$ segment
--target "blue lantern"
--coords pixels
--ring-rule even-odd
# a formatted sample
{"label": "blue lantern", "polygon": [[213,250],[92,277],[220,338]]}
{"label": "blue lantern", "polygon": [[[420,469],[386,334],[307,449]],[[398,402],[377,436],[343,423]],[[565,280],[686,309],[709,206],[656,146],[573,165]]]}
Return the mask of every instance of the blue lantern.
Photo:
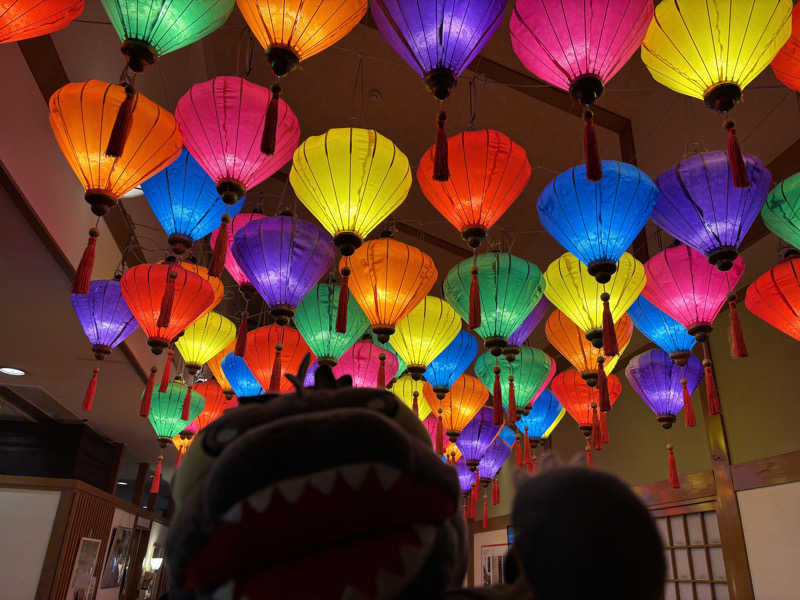
{"label": "blue lantern", "polygon": [[142,189],[157,219],[168,236],[168,241],[174,252],[180,254],[191,248],[194,242],[204,237],[220,226],[220,221],[223,215],[236,216],[240,211],[244,202],[244,197],[232,205],[225,204],[217,192],[215,181],[207,174],[185,148],[177,159],[161,171],[142,183]]}
{"label": "blue lantern", "polygon": [[513,445],[516,440],[516,431],[509,427],[503,427],[497,436],[502,439],[509,447]]}
{"label": "blue lantern", "polygon": [[641,295],[628,309],[628,313],[636,327],[649,339],[667,353],[672,360],[679,366],[685,366],[697,339],[688,334],[686,328],[680,323],[659,309]]}
{"label": "blue lantern", "polygon": [[252,374],[242,357],[237,356],[232,352],[222,359],[221,363],[221,367],[233,390],[237,397],[249,397],[261,395],[265,393],[261,386]]}
{"label": "blue lantern", "polygon": [[454,382],[465,372],[477,355],[478,346],[477,341],[471,334],[462,330],[456,337],[428,366],[424,375],[426,380],[431,384],[435,393],[443,395],[447,393]]}
{"label": "blue lantern", "polygon": [[598,181],[587,181],[584,165],[579,165],[560,174],[545,186],[538,199],[538,210],[542,226],[566,249],[580,260],[599,283],[607,283],[616,269],[616,263],[632,243],[647,222],[654,208],[658,194],[658,189],[650,177],[633,165],[615,161],[602,161],[603,178]]}
{"label": "blue lantern", "polygon": [[526,431],[530,439],[535,440],[542,440],[548,438],[565,414],[565,410],[552,392],[547,388],[540,395],[533,404],[529,412],[520,417],[517,425],[520,430]]}

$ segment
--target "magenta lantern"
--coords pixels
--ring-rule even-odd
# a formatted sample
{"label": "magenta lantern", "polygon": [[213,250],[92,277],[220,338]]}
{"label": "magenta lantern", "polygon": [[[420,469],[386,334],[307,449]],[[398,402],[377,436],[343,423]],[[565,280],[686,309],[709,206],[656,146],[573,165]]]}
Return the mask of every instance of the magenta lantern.
{"label": "magenta lantern", "polygon": [[353,387],[360,388],[383,388],[389,380],[397,374],[398,366],[398,359],[393,353],[383,350],[368,340],[360,340],[344,353],[333,368],[333,373],[338,378],[348,374],[352,377]]}
{"label": "magenta lantern", "polygon": [[[250,213],[241,213],[235,216],[227,223],[228,233],[225,263],[224,264],[227,271],[243,291],[250,292],[255,291],[249,279],[239,266],[231,250],[236,233],[252,221],[259,219],[264,218],[264,214],[252,212]],[[217,228],[211,235],[210,242],[211,247],[214,248],[221,228]]]}

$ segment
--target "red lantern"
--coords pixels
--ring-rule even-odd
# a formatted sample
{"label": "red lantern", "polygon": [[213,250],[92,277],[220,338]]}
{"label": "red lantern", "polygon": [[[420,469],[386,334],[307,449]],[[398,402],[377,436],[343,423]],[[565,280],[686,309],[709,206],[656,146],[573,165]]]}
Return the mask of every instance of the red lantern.
{"label": "red lantern", "polygon": [[755,315],[796,340],[800,340],[800,258],[795,257],[786,259],[765,273],[748,286],[745,301],[746,307]]}
{"label": "red lantern", "polygon": [[297,330],[292,328],[273,324],[250,331],[247,335],[247,345],[244,357],[245,362],[253,375],[263,388],[271,393],[290,393],[294,388],[293,384],[284,376],[288,374],[296,374],[305,355],[310,353],[310,349]]}
{"label": "red lantern", "polygon": [[49,34],[64,28],[81,14],[84,9],[84,0],[19,0],[11,2],[4,2],[0,19],[0,43],[7,43]]}
{"label": "red lantern", "polygon": [[228,407],[229,402],[219,383],[213,380],[208,380],[194,385],[192,389],[201,395],[205,398],[204,408],[201,413],[194,419],[193,424],[199,432],[209,424],[220,416]]}

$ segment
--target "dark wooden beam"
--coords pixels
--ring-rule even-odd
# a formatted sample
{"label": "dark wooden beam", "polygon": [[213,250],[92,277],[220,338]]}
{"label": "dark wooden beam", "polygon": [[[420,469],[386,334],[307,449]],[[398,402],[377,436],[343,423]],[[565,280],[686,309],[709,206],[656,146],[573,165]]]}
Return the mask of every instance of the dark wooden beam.
{"label": "dark wooden beam", "polygon": [[55,423],[54,419],[29,402],[9,387],[7,386],[0,386],[0,395],[10,404],[16,409],[24,414],[34,421],[41,423]]}

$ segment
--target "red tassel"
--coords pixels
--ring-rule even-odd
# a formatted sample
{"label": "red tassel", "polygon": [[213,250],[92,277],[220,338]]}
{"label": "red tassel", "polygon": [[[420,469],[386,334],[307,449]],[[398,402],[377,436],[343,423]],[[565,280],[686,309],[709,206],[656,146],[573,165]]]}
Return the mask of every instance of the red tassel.
{"label": "red tassel", "polygon": [[707,359],[703,361],[705,369],[705,380],[707,396],[708,411],[709,415],[715,415],[720,414],[721,410],[718,392],[714,375],[711,361]]}
{"label": "red tassel", "polygon": [[415,415],[415,416],[419,417],[418,397],[419,393],[418,391],[414,391],[412,395],[412,409]]}
{"label": "red tassel", "polygon": [[602,411],[599,413],[600,435],[600,440],[603,445],[608,444],[610,440],[610,438],[607,426],[607,413]]}
{"label": "red tassel", "polygon": [[163,456],[159,456],[155,470],[150,490],[150,494],[158,494],[159,492],[160,484],[162,469]]}
{"label": "red tassel", "polygon": [[123,86],[126,96],[119,109],[115,119],[105,153],[108,157],[121,157],[132,126],[132,115],[134,108],[136,96],[136,91],[131,84],[124,84]]}
{"label": "red tassel", "polygon": [[97,386],[98,377],[100,369],[97,367],[93,369],[93,374],[91,378],[85,394],[83,402],[82,407],[84,411],[90,411],[93,405],[93,403]]}
{"label": "red tassel", "polygon": [[745,343],[740,319],[737,306],[736,295],[732,293],[727,296],[728,305],[730,314],[730,322],[731,326],[730,331],[731,356],[734,358],[744,358],[748,356],[748,352]]}
{"label": "red tassel", "polygon": [[602,446],[600,428],[598,413],[596,403],[592,403],[592,436],[594,448],[596,450],[601,450]]}
{"label": "red tassel", "polygon": [[476,510],[477,498],[473,488],[470,493],[469,498],[469,519],[476,519]]}
{"label": "red tassel", "polygon": [[592,181],[597,181],[601,180],[603,176],[602,165],[599,156],[599,148],[596,133],[593,122],[593,115],[592,111],[587,109],[584,113],[585,128],[584,131],[584,148],[585,154],[586,176],[587,180]]}
{"label": "red tassel", "polygon": [[158,389],[159,393],[165,393],[169,384],[170,380],[170,374],[172,363],[173,355],[173,351],[171,348],[168,352],[164,368]]}
{"label": "red tassel", "polygon": [[434,157],[433,179],[436,181],[447,181],[450,177],[448,162],[448,142],[445,127],[447,116],[444,111],[440,111],[437,121],[437,130]]}
{"label": "red tassel", "polygon": [[152,367],[151,370],[142,399],[140,407],[140,416],[145,418],[149,415],[154,388],[155,380],[155,375],[157,371],[156,367]]}
{"label": "red tassel", "polygon": [[520,468],[523,464],[523,456],[522,458],[523,453],[521,447],[521,442],[520,438],[517,438],[514,443],[515,449],[515,465]]}
{"label": "red tassel", "polygon": [[683,396],[685,423],[686,427],[696,427],[696,420],[692,402],[692,399],[687,387],[687,381],[684,377],[681,381]]}
{"label": "red tassel", "polygon": [[175,265],[171,265],[168,270],[165,288],[161,303],[157,324],[158,328],[164,328],[168,327],[171,319],[171,312],[173,307],[176,281],[178,276]]}
{"label": "red tassel", "polygon": [[598,405],[602,412],[610,412],[610,399],[608,389],[607,377],[605,372],[603,363],[598,360],[598,377],[597,381]]}
{"label": "red tassel", "polygon": [[483,529],[487,529],[488,527],[488,502],[484,501],[483,510],[483,516],[482,525]]}
{"label": "red tassel", "polygon": [[481,307],[479,281],[477,277],[478,269],[476,262],[476,255],[474,255],[473,265],[471,269],[471,279],[469,297],[469,301],[468,324],[469,328],[475,330],[481,326]]}
{"label": "red tassel", "polygon": [[734,122],[730,120],[726,120],[723,125],[728,132],[727,147],[728,158],[730,166],[734,186],[738,188],[746,188],[750,186],[750,182],[745,163],[739,143]]}
{"label": "red tassel", "polygon": [[346,333],[347,325],[347,314],[349,299],[349,280],[350,270],[348,267],[344,267],[341,272],[342,278],[339,294],[336,323],[336,333]]}
{"label": "red tassel", "polygon": [[523,440],[523,460],[525,464],[529,464],[531,456],[530,451],[530,442],[528,430],[526,426],[525,428]]}
{"label": "red tassel", "polygon": [[538,472],[538,468],[537,457],[534,455],[531,462],[532,468],[532,473],[534,474]]}
{"label": "red tassel", "polygon": [[229,234],[229,223],[231,219],[226,213],[221,217],[221,225],[219,229],[219,233],[216,239],[208,269],[209,275],[219,278],[224,268],[228,246]]}
{"label": "red tassel", "polygon": [[500,370],[499,366],[494,366],[494,372],[495,376],[493,390],[493,423],[495,426],[499,426],[503,424],[503,415],[502,400],[500,378]]}
{"label": "red tassel", "polygon": [[673,450],[673,446],[671,444],[667,444],[668,458],[669,473],[669,477],[670,487],[675,488],[680,488],[680,484],[676,465],[676,461]]}
{"label": "red tassel", "polygon": [[266,155],[273,155],[276,147],[276,141],[279,100],[281,89],[276,83],[271,88],[272,95],[267,107],[264,129],[261,144],[261,152]]}
{"label": "red tassel", "polygon": [[241,315],[240,325],[239,326],[235,343],[235,348],[234,352],[235,356],[244,357],[247,347],[247,339],[248,331],[247,322],[249,316],[247,310],[244,310]]}
{"label": "red tassel", "polygon": [[509,419],[510,423],[515,423],[517,420],[517,412],[515,396],[515,390],[514,377],[509,375],[509,392],[508,399],[509,415]]}
{"label": "red tassel", "polygon": [[500,490],[499,481],[495,480],[496,490],[496,504],[499,504],[501,496],[500,495]]}
{"label": "red tassel", "polygon": [[269,393],[279,393],[280,389],[282,365],[282,352],[283,348],[282,344],[275,344],[276,352],[272,368],[269,387]]}
{"label": "red tassel", "polygon": [[380,352],[379,357],[379,366],[377,376],[377,386],[380,390],[386,387],[385,363],[386,357],[384,352]]}
{"label": "red tassel", "polygon": [[190,417],[190,410],[191,400],[192,386],[188,384],[182,408],[181,421],[189,421]]}
{"label": "red tassel", "polygon": [[73,280],[72,293],[77,294],[88,294],[90,286],[91,279],[95,258],[96,244],[99,233],[96,228],[89,229],[89,237],[87,245],[80,260],[79,265]]}
{"label": "red tassel", "polygon": [[593,455],[591,445],[587,439],[585,446],[586,462],[588,467],[591,468],[594,466],[593,459]]}
{"label": "red tassel", "polygon": [[435,449],[436,454],[441,455],[444,451],[444,437],[443,422],[442,417],[440,413],[437,419]]}
{"label": "red tassel", "polygon": [[603,351],[606,356],[616,356],[619,352],[619,347],[609,302],[610,297],[608,293],[604,292],[600,295],[603,303]]}
{"label": "red tassel", "polygon": [[175,464],[175,471],[179,468],[181,461],[182,458],[185,452],[185,451],[182,447],[178,452]]}
{"label": "red tassel", "polygon": [[463,516],[465,521],[469,520],[468,507],[468,501],[465,500],[463,507]]}

